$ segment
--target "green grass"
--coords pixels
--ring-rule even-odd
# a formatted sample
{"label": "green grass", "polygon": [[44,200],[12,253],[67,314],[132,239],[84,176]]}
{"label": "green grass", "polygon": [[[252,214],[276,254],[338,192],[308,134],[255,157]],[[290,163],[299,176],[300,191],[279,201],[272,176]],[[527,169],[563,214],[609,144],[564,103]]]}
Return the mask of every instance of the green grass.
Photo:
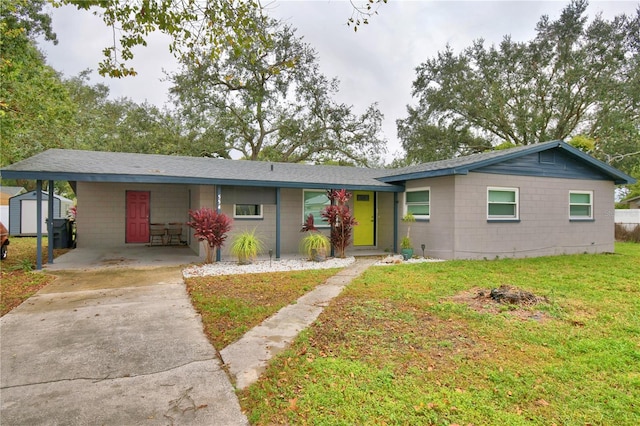
{"label": "green grass", "polygon": [[[7,258],[0,263],[0,315],[4,315],[20,304],[54,279],[42,273],[33,271],[36,266],[36,238],[23,238],[11,237]],[[43,247],[43,263],[47,263],[47,248],[48,240],[45,236],[42,241]],[[68,251],[68,249],[54,249],[54,258]]]}
{"label": "green grass", "polygon": [[214,347],[220,350],[238,339],[247,331],[278,311],[283,307],[294,302],[300,297],[336,273],[340,269],[325,269],[323,270],[307,270],[290,272],[200,277],[186,279],[187,290],[197,311],[201,314],[205,332]]}
{"label": "green grass", "polygon": [[[370,268],[363,276],[353,282],[294,343],[290,349],[280,354],[257,383],[240,393],[241,404],[253,424],[302,424],[325,425],[375,424],[492,425],[640,425],[640,244],[618,243],[616,254],[562,256],[531,259],[488,261],[458,261]],[[483,310],[452,297],[478,288],[491,289],[504,283],[549,298],[549,303],[532,307]],[[527,318],[534,313],[538,321]]]}

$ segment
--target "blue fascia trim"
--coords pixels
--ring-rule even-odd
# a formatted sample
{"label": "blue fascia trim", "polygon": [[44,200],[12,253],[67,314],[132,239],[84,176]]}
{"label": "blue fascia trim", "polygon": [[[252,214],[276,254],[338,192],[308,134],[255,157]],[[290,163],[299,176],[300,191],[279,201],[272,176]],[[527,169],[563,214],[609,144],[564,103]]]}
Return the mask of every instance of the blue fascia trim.
{"label": "blue fascia trim", "polygon": [[450,175],[465,175],[474,170],[520,157],[526,155],[533,154],[551,149],[559,148],[600,170],[605,174],[611,177],[615,184],[621,185],[637,183],[636,179],[603,162],[560,140],[545,142],[531,145],[524,149],[511,153],[507,153],[491,158],[467,164],[459,167],[411,173],[378,178],[378,180],[385,183]]}
{"label": "blue fascia trim", "polygon": [[16,179],[70,181],[100,182],[164,184],[224,185],[293,188],[318,189],[341,189],[386,192],[404,192],[403,186],[389,184],[373,185],[360,185],[331,183],[311,182],[269,181],[214,178],[187,177],[141,175],[123,175],[86,173],[80,174],[76,173],[46,172],[32,172],[4,170],[1,177],[8,179]]}
{"label": "blue fascia trim", "polygon": [[430,171],[425,171],[406,174],[383,177],[376,179],[385,183],[394,182],[398,182],[417,179],[444,176],[459,174],[468,174],[469,169],[460,167],[461,168],[449,168]]}

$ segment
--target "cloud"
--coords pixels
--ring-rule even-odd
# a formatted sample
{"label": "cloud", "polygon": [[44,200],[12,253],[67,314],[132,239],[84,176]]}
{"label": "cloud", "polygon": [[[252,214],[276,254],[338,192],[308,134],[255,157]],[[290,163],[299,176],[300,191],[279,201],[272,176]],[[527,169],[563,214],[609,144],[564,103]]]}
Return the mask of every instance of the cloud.
{"label": "cloud", "polygon": [[[345,24],[352,12],[351,3],[347,1],[276,1],[268,5],[269,13],[296,28],[298,34],[318,52],[321,70],[329,77],[338,77],[341,82],[338,101],[354,106],[355,112],[362,112],[375,101],[385,116],[383,128],[389,143],[389,153],[399,151],[401,147],[396,135],[396,120],[406,115],[406,105],[412,104],[411,85],[415,77],[415,68],[429,58],[433,57],[448,44],[458,53],[477,39],[484,38],[487,44],[498,43],[508,34],[516,41],[529,41],[535,34],[535,26],[541,15],[546,14],[555,20],[567,3],[563,1],[412,1],[391,0],[379,7],[379,13],[355,32]],[[113,43],[113,34],[98,17],[70,6],[53,10],[53,25],[60,42],[57,46],[47,43],[40,44],[50,65],[67,76],[75,75],[87,68],[96,69],[104,48]],[[169,83],[163,81],[164,71],[178,70],[177,60],[168,52],[169,39],[161,34],[153,34],[149,39],[148,47],[136,48],[134,66],[138,73],[136,77],[121,79],[102,78],[95,73],[92,82],[108,84],[113,98],[127,97],[137,102],[147,102],[161,106],[167,101]],[[600,11],[607,20],[621,13],[634,14],[637,6],[635,1],[591,2],[588,12],[592,17]]]}

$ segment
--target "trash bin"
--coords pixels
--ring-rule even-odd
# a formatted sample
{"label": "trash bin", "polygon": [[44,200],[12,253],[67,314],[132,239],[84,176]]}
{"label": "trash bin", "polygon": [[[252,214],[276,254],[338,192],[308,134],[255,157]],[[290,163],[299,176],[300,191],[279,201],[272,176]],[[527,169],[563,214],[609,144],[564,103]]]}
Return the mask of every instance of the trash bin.
{"label": "trash bin", "polygon": [[56,249],[66,248],[70,248],[71,246],[70,242],[72,238],[70,226],[70,221],[65,218],[58,218],[53,220],[53,248]]}

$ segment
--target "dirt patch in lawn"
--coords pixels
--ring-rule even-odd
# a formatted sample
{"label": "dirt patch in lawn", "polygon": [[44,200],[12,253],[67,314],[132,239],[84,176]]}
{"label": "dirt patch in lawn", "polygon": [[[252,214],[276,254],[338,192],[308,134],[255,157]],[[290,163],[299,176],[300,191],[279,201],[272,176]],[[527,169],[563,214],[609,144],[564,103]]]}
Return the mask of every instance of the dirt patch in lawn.
{"label": "dirt patch in lawn", "polygon": [[476,287],[453,296],[452,300],[457,303],[462,303],[466,305],[477,312],[495,314],[506,314],[519,319],[526,320],[545,321],[551,318],[547,313],[535,308],[550,303],[546,297],[537,295],[508,285],[502,285],[501,287],[492,289],[480,288]]}

